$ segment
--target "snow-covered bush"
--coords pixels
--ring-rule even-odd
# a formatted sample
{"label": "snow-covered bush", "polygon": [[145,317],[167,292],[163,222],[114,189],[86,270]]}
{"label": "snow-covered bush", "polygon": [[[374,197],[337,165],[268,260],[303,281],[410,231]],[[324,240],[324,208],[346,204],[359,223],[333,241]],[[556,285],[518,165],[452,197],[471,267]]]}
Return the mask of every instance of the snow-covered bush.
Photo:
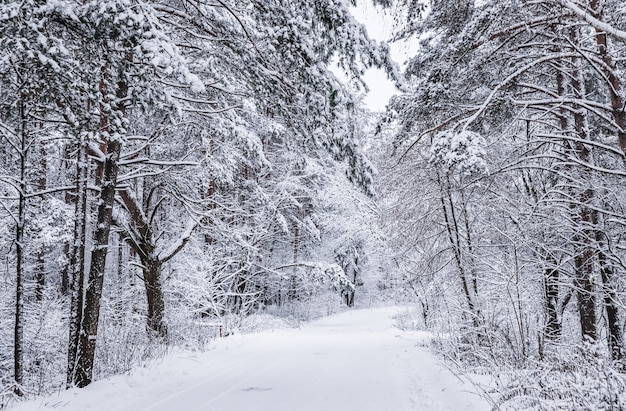
{"label": "snow-covered bush", "polygon": [[434,137],[430,152],[430,163],[442,166],[444,169],[449,170],[456,167],[462,174],[472,175],[475,174],[482,174],[487,172],[487,165],[485,159],[486,153],[484,147],[486,142],[481,135],[472,131],[464,130],[457,133],[451,130],[447,130],[440,133]]}
{"label": "snow-covered bush", "polygon": [[560,347],[541,361],[534,362],[524,369],[510,370],[501,370],[497,373],[499,385],[493,395],[497,400],[496,405],[502,409],[554,411],[563,410],[626,410],[626,374],[618,371],[605,352],[597,345],[584,344],[580,346],[564,346]]}
{"label": "snow-covered bush", "polygon": [[399,329],[403,330],[412,331],[419,330],[424,328],[423,313],[416,307],[410,307],[398,312],[394,317],[395,322],[395,326]]}

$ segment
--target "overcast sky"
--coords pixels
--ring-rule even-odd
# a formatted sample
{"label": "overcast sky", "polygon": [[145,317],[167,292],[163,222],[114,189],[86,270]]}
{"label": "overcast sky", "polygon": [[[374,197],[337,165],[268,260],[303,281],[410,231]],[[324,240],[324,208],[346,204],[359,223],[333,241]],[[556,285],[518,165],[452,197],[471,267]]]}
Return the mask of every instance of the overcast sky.
{"label": "overcast sky", "polygon": [[[359,0],[356,8],[351,8],[351,11],[356,19],[367,27],[370,38],[380,41],[387,41],[393,32],[393,18],[391,14],[383,12],[380,7],[374,7],[369,0]],[[375,111],[384,111],[385,107],[391,96],[400,93],[391,81],[389,81],[383,71],[379,69],[370,69],[366,73],[364,78],[370,90],[364,101],[369,109]],[[396,62],[402,66],[415,48],[405,43],[399,44],[395,43],[390,45],[392,57]]]}

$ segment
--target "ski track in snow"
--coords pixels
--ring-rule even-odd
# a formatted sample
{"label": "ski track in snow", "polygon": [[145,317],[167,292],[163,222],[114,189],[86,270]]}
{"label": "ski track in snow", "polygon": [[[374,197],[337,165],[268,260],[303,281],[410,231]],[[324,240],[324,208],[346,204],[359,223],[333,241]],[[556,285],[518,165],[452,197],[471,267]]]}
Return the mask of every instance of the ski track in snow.
{"label": "ski track in snow", "polygon": [[429,337],[428,333],[402,331],[393,327],[393,316],[400,308],[379,308],[348,311],[315,321],[296,330],[284,330],[245,335],[237,335],[218,340],[212,349],[204,353],[174,353],[148,367],[136,369],[128,375],[120,375],[96,382],[81,390],[75,389],[17,405],[13,411],[53,410],[74,411],[349,411],[413,411],[421,410],[478,411],[491,409],[489,404],[475,393],[471,385],[463,383],[440,364],[429,350],[421,346]]}

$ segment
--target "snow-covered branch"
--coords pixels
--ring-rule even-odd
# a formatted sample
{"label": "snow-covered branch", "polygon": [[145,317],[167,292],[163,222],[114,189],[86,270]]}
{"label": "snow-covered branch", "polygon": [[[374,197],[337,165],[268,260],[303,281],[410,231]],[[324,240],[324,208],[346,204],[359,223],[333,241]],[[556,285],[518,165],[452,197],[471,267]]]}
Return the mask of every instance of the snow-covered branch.
{"label": "snow-covered branch", "polygon": [[582,9],[574,3],[566,0],[562,0],[562,4],[595,28],[615,37],[616,38],[623,41],[626,41],[626,31],[620,30],[615,28],[609,24],[600,20],[587,11]]}
{"label": "snow-covered branch", "polygon": [[555,53],[557,54],[552,54],[539,58],[524,66],[518,69],[496,85],[488,96],[478,108],[474,114],[462,121],[462,128],[465,130],[482,115],[496,95],[502,88],[506,86],[522,74],[543,63],[551,61],[555,61],[570,57],[576,58],[579,54],[571,53]]}
{"label": "snow-covered branch", "polygon": [[159,253],[158,260],[162,262],[167,262],[172,258],[180,251],[181,251],[189,240],[194,230],[198,224],[193,218],[189,218],[187,222],[185,230],[181,234],[179,238],[166,250]]}

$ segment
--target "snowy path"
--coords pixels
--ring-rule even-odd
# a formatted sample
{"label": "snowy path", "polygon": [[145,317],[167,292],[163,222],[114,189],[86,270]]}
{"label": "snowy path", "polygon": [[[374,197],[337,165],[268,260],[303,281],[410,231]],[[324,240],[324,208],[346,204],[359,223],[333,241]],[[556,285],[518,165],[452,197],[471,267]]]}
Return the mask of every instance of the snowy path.
{"label": "snowy path", "polygon": [[26,411],[43,409],[73,411],[240,411],[335,411],[488,410],[488,404],[470,391],[472,387],[461,382],[441,366],[428,350],[417,345],[426,337],[422,333],[406,332],[393,328],[392,316],[399,309],[385,308],[350,311],[316,321],[298,330],[285,330],[225,338],[218,341],[214,349],[202,354],[173,354],[152,367],[138,369],[130,375],[117,376],[97,382],[82,390],[73,390],[18,406],[15,410]]}

